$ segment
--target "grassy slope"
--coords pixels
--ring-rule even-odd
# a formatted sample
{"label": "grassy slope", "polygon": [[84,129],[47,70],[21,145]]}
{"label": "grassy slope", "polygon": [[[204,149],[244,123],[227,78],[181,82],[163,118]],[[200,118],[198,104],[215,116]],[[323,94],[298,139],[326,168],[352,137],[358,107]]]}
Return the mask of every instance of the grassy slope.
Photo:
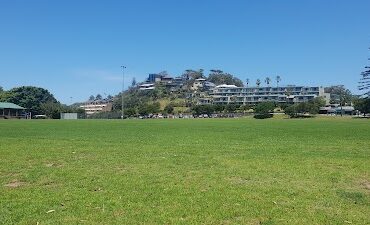
{"label": "grassy slope", "polygon": [[[205,119],[201,120],[149,120],[115,121],[0,121],[0,223],[9,224],[99,224],[135,224],[139,223],[180,224],[200,223],[215,224],[225,223],[256,224],[366,224],[370,224],[370,191],[365,186],[370,184],[370,124],[368,120],[338,119],[274,120],[232,119]],[[18,188],[4,186],[14,181],[23,182]],[[51,213],[45,213],[49,210],[56,210]]]}

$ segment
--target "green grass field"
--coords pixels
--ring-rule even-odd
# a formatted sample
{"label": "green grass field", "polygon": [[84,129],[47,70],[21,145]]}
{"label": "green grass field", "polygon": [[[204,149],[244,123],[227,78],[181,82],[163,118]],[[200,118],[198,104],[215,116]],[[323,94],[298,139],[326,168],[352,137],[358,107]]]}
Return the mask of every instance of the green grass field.
{"label": "green grass field", "polygon": [[331,118],[299,119],[278,119],[258,120],[246,118],[238,119],[150,120],[130,120],[30,121],[0,120],[0,223],[6,224],[201,224],[370,224],[370,120]]}

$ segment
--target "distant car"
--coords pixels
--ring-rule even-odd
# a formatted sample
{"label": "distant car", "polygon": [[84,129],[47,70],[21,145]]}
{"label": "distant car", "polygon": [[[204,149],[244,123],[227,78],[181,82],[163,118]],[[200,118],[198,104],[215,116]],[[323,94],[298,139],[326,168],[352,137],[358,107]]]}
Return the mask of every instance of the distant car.
{"label": "distant car", "polygon": [[34,118],[37,119],[47,119],[47,116],[45,115],[35,115]]}

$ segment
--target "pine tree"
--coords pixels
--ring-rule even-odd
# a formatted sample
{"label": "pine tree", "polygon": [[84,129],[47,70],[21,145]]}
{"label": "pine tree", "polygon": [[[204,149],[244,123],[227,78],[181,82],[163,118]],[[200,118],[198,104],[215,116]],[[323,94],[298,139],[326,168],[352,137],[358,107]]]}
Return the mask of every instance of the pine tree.
{"label": "pine tree", "polygon": [[[365,72],[364,70],[361,74],[362,78],[360,80],[359,84],[358,89],[362,91],[365,91],[364,96],[366,98],[370,98],[370,66],[365,66]],[[370,61],[370,58],[369,59]]]}

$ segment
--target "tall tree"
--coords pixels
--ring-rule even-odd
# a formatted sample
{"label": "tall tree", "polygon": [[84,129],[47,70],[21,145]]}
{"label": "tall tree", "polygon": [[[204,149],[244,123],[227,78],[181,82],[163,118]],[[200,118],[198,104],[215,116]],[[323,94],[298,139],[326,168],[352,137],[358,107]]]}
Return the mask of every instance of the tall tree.
{"label": "tall tree", "polygon": [[269,77],[266,77],[265,80],[265,82],[267,85],[269,87],[271,80]]}
{"label": "tall tree", "polygon": [[278,74],[278,76],[275,77],[277,78],[275,78],[277,83],[277,87],[279,87],[279,84],[281,80],[281,78]]}
{"label": "tall tree", "polygon": [[271,80],[269,77],[266,77],[265,80],[265,82],[268,88],[267,91],[267,97],[269,100],[270,89],[269,91],[270,87],[269,89]]}
{"label": "tall tree", "polygon": [[94,101],[95,100],[95,96],[93,95],[92,94],[89,98],[89,101]]}
{"label": "tall tree", "polygon": [[289,106],[284,109],[285,114],[289,115],[291,118],[298,117],[305,117],[304,113],[305,114],[308,113],[312,115],[318,114],[319,112],[320,107],[324,106],[325,105],[325,101],[322,97],[319,97],[312,99],[307,102],[297,103],[299,104],[293,104]]}
{"label": "tall tree", "polygon": [[167,71],[162,71],[157,74],[163,76],[168,76],[169,75]]}
{"label": "tall tree", "polygon": [[[364,70],[361,74],[362,77],[359,83],[359,87],[358,85],[359,90],[364,91],[365,91],[364,96],[366,98],[370,98],[370,66],[365,66],[365,72]],[[370,61],[370,58],[369,59]]]}
{"label": "tall tree", "polygon": [[188,69],[184,71],[183,76],[182,74],[183,79],[188,80],[190,79],[193,80],[200,78],[204,78],[204,70],[202,69],[196,70]]}
{"label": "tall tree", "polygon": [[337,86],[333,86],[325,88],[325,92],[328,93],[330,93],[330,103],[335,104],[339,104],[341,108],[341,116],[343,116],[343,106],[351,104],[352,100],[352,96],[351,91],[345,88],[344,85],[335,85]]}
{"label": "tall tree", "polygon": [[230,85],[234,85],[239,87],[243,87],[243,82],[238,78],[228,73],[226,73],[221,70],[217,70],[213,69],[214,70],[210,70],[210,73],[207,80],[217,85],[225,84]]}
{"label": "tall tree", "polygon": [[260,79],[257,79],[256,82],[257,87],[259,87],[261,83]]}
{"label": "tall tree", "polygon": [[107,100],[110,101],[113,99],[113,96],[109,94],[107,97]]}
{"label": "tall tree", "polygon": [[355,109],[362,113],[363,113],[364,117],[367,113],[370,113],[370,98],[359,98],[354,100],[354,105]]}
{"label": "tall tree", "polygon": [[248,87],[250,81],[248,77],[246,80],[246,87]]}
{"label": "tall tree", "polygon": [[134,87],[136,86],[137,82],[136,83],[136,79],[134,76],[132,79],[131,86]]}
{"label": "tall tree", "polygon": [[95,100],[102,100],[102,95],[101,94],[97,94],[95,98]]}
{"label": "tall tree", "polygon": [[345,88],[345,86],[343,85],[335,85],[333,86],[327,87],[324,89],[325,93],[330,93],[330,103],[333,104],[338,104],[343,105],[350,104],[352,100],[352,94],[350,90]]}
{"label": "tall tree", "polygon": [[40,105],[41,109],[46,116],[51,119],[60,119],[60,113],[63,112],[63,108],[61,104],[53,102],[45,102],[47,103],[43,103]]}

